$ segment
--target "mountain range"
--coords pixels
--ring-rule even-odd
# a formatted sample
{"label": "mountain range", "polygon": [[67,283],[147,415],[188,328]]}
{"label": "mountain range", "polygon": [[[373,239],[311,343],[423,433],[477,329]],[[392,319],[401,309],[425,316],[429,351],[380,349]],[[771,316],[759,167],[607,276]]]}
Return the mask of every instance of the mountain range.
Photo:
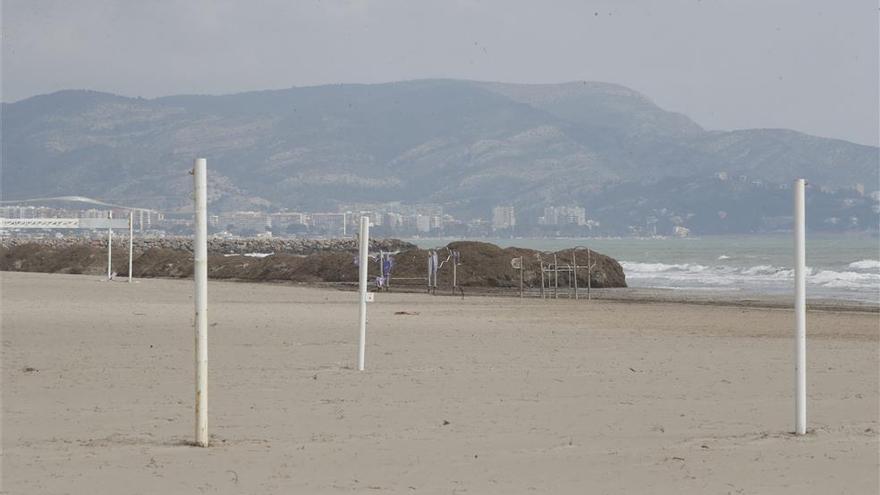
{"label": "mountain range", "polygon": [[[621,85],[593,82],[529,85],[453,80],[422,80],[369,85],[347,84],[260,91],[218,96],[184,95],[146,99],[73,89],[2,105],[2,196],[7,200],[75,194],[143,207],[172,211],[190,208],[192,158],[208,158],[211,210],[256,209],[328,210],[343,204],[392,202],[441,204],[454,215],[486,217],[492,205],[509,204],[534,218],[545,205],[577,204],[602,213],[603,223],[636,222],[653,211],[666,209],[682,220],[713,207],[712,198],[730,192],[726,215],[736,215],[738,181],[765,188],[805,177],[825,195],[862,186],[870,193],[880,184],[880,148],[780,129],[706,130],[686,116],[662,109],[645,96]],[[755,212],[754,190],[743,207],[759,217],[739,223],[735,230],[758,230],[767,217],[791,214],[774,199],[767,206],[781,211]],[[846,215],[852,200],[838,208],[832,200],[822,215]],[[873,223],[871,199],[865,199],[861,223]],[[689,203],[688,183],[704,189]]]}

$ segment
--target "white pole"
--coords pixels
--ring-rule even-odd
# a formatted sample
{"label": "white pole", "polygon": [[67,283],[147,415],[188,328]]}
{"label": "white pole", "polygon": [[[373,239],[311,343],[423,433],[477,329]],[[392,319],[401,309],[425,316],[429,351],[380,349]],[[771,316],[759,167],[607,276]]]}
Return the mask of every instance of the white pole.
{"label": "white pole", "polygon": [[587,290],[588,300],[591,300],[591,285],[592,271],[593,265],[591,261],[591,251],[588,247],[587,252],[588,261],[587,259],[588,271],[588,285]]}
{"label": "white pole", "polygon": [[112,280],[112,211],[108,211],[108,261],[107,276],[108,280]]}
{"label": "white pole", "polygon": [[519,295],[522,300],[523,296],[523,289],[524,279],[523,275],[524,267],[524,257],[520,256],[520,293]]}
{"label": "white pole", "polygon": [[543,260],[539,260],[541,271],[541,298],[545,300],[545,268],[543,262]]}
{"label": "white pole", "polygon": [[358,370],[363,371],[365,366],[366,315],[367,293],[368,263],[369,231],[369,218],[363,215],[360,220],[360,227],[359,238],[360,242],[359,251],[359,341]]}
{"label": "white pole", "polygon": [[432,285],[431,282],[432,267],[432,263],[433,257],[432,259],[431,251],[428,251],[427,266],[427,290],[430,294]]}
{"label": "white pole", "polygon": [[558,268],[557,257],[555,253],[554,255],[554,288],[553,297],[554,299],[558,299]]}
{"label": "white pole", "polygon": [[794,234],[795,262],[794,266],[795,284],[795,319],[796,323],[795,342],[795,351],[796,397],[795,401],[796,415],[796,434],[801,435],[806,434],[806,326],[805,283],[806,266],[805,253],[805,179],[797,179],[794,186]]}
{"label": "white pole", "polygon": [[194,263],[195,300],[195,343],[196,389],[195,405],[196,423],[195,433],[197,446],[207,447],[209,442],[208,427],[208,354],[207,296],[207,240],[206,183],[206,159],[198,158],[194,163],[195,215]]}
{"label": "white pole", "polygon": [[573,271],[574,287],[574,292],[575,300],[578,300],[577,269],[576,248],[572,250]]}
{"label": "white pole", "polygon": [[456,257],[454,252],[453,254],[453,288],[452,292],[454,296],[455,292],[455,291],[457,287],[457,262]]}
{"label": "white pole", "polygon": [[129,220],[129,255],[128,278],[128,282],[131,283],[132,281],[133,254],[133,221],[134,223],[133,211],[130,211]]}

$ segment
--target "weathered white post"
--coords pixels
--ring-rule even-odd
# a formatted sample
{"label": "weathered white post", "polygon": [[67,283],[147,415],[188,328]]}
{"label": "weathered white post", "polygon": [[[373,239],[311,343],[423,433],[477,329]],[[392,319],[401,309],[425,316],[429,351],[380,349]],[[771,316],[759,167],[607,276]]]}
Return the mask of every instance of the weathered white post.
{"label": "weathered white post", "polygon": [[795,312],[795,380],[796,384],[795,395],[796,434],[801,435],[806,433],[806,329],[805,276],[806,272],[805,247],[805,179],[797,179],[794,185],[794,261],[795,296],[794,308]]}
{"label": "weathered white post", "polygon": [[194,276],[195,288],[195,356],[196,378],[195,414],[196,425],[195,430],[196,444],[203,447],[207,447],[209,442],[208,425],[208,335],[207,312],[207,229],[206,184],[206,159],[200,158],[195,160],[193,169],[195,196]]}
{"label": "weathered white post", "polygon": [[107,248],[108,258],[107,279],[112,281],[112,210],[108,212],[108,250]]}
{"label": "weathered white post", "polygon": [[359,241],[360,242],[359,249],[359,341],[358,370],[363,371],[365,366],[366,313],[368,268],[369,228],[369,218],[363,215],[360,220]]}
{"label": "weathered white post", "polygon": [[557,256],[554,252],[554,288],[553,297],[554,299],[558,299],[558,267]]}
{"label": "weathered white post", "polygon": [[431,252],[432,251],[428,251],[427,266],[427,290],[429,294],[431,291],[432,283],[431,279],[432,273],[433,258]]}
{"label": "weathered white post", "polygon": [[587,259],[588,271],[588,285],[587,290],[588,300],[591,300],[591,287],[592,271],[593,265],[591,261],[591,251],[588,247],[587,251],[587,255],[588,261]]}
{"label": "weathered white post", "polygon": [[541,298],[545,300],[545,268],[542,259],[539,259],[540,266],[541,272]]}
{"label": "weathered white post", "polygon": [[131,283],[132,281],[133,255],[133,223],[134,219],[133,215],[133,211],[130,211],[129,218],[129,251],[128,282]]}
{"label": "weathered white post", "polygon": [[574,286],[574,296],[575,300],[578,300],[577,269],[576,248],[572,250],[572,259]]}
{"label": "weathered white post", "polygon": [[524,279],[524,257],[520,255],[520,288],[519,286],[520,292],[520,298],[522,299],[524,295],[523,293]]}
{"label": "weathered white post", "polygon": [[457,256],[455,252],[453,254],[453,287],[452,292],[454,296],[455,292],[455,291],[457,287],[457,263],[458,265]]}

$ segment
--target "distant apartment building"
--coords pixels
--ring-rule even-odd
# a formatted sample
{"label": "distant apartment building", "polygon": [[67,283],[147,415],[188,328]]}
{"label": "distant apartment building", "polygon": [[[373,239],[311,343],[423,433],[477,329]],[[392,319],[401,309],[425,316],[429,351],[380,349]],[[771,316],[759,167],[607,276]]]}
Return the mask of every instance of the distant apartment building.
{"label": "distant apartment building", "polygon": [[307,225],[307,218],[306,214],[297,212],[277,212],[269,215],[271,229],[276,233],[286,232],[290,227],[295,225],[299,226],[303,226]]}
{"label": "distant apartment building", "polygon": [[491,225],[493,230],[503,230],[512,228],[516,226],[515,210],[513,206],[495,206],[492,211],[492,220]]}
{"label": "distant apartment building", "polygon": [[387,212],[382,215],[383,219],[383,225],[391,229],[399,228],[403,225],[404,221],[403,215],[397,213],[391,212]]}
{"label": "distant apartment building", "polygon": [[552,206],[544,208],[544,216],[539,218],[539,224],[552,226],[571,225],[583,226],[587,225],[586,211],[583,207],[569,206]]}
{"label": "distant apartment building", "polygon": [[345,230],[347,234],[347,226],[344,227],[345,222],[349,220],[347,213],[314,213],[310,215],[311,219],[311,226],[319,231],[334,234],[341,234]]}
{"label": "distant apartment building", "polygon": [[427,233],[431,231],[431,217],[426,215],[417,214],[415,217],[415,222],[416,230],[420,233]]}
{"label": "distant apartment building", "polygon": [[265,232],[267,228],[271,228],[271,222],[268,214],[262,212],[250,211],[237,211],[219,214],[219,220],[220,224],[219,227],[227,230]]}
{"label": "distant apartment building", "polygon": [[[161,213],[148,210],[137,210],[134,214],[134,220],[140,232],[151,229],[154,222],[162,222],[165,216]],[[209,218],[209,225],[217,226],[219,222],[219,215],[211,215]]]}

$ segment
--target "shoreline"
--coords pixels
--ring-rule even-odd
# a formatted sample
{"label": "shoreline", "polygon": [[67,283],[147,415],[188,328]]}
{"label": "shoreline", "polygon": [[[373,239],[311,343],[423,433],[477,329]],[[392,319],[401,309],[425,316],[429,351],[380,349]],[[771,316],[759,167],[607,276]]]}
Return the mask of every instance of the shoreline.
{"label": "shoreline", "polygon": [[[732,293],[724,291],[703,290],[699,291],[635,287],[621,288],[591,289],[590,297],[595,301],[649,304],[669,304],[766,309],[792,309],[791,296],[750,293]],[[876,314],[880,312],[880,304],[856,300],[817,298],[807,297],[807,311],[848,312]],[[299,282],[279,280],[258,281],[232,278],[215,279],[209,277],[209,283],[228,282],[239,284],[272,285],[352,292],[358,290],[355,282]],[[464,287],[466,297],[491,297],[518,298],[519,292],[517,288]],[[91,277],[104,281],[104,277],[88,274],[72,274],[0,270],[0,278],[7,273],[26,273],[53,276]],[[389,292],[379,292],[379,294],[426,294],[426,288],[414,286],[396,286]],[[134,280],[192,280],[192,277],[135,277]],[[532,301],[541,299],[538,289],[527,289],[524,299]],[[574,301],[568,294],[560,291],[558,298],[546,297],[547,301]],[[438,288],[435,296],[449,297],[454,295],[447,288]],[[580,289],[578,302],[589,302],[585,289]],[[458,293],[453,297],[462,297]]]}

